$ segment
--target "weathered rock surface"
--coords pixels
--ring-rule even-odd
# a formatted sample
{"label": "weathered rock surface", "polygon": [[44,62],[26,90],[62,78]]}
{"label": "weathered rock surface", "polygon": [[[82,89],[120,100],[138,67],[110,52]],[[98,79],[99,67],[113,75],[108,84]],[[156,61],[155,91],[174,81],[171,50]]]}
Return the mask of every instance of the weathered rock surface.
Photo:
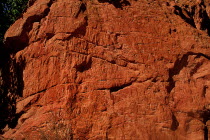
{"label": "weathered rock surface", "polygon": [[8,52],[6,61],[2,66],[2,78],[5,88],[3,94],[6,101],[2,103],[0,118],[3,137],[17,139],[62,139],[136,139],[185,140],[190,139],[207,140],[210,134],[210,68],[210,36],[210,8],[208,0],[183,1],[151,0],[114,0],[71,0],[36,0],[18,20],[10,27],[5,36],[6,43],[5,48]]}

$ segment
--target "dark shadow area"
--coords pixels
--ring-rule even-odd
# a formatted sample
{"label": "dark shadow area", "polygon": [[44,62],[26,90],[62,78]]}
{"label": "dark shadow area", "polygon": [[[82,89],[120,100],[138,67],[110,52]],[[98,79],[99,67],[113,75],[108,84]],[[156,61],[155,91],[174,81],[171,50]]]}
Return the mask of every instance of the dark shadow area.
{"label": "dark shadow area", "polygon": [[[193,27],[196,28],[196,26],[195,22],[196,22],[194,18],[196,18],[193,16],[198,15],[197,19],[198,18],[201,19],[200,23],[199,23],[200,25],[199,30],[205,30],[210,37],[210,19],[207,13],[206,8],[204,1],[201,1],[199,5],[199,8],[196,6],[194,6],[190,7],[186,5],[184,8],[182,8],[176,5],[173,7],[175,8],[174,12],[177,16],[178,15],[189,24]],[[199,13],[195,13],[196,9],[196,8],[200,10],[197,12]]]}
{"label": "dark shadow area", "polygon": [[81,14],[79,13],[84,13],[86,10],[86,5],[83,3],[82,3],[78,12],[75,17],[75,18],[79,18],[77,17]]}
{"label": "dark shadow area", "polygon": [[201,30],[207,30],[208,35],[210,35],[210,20],[206,11],[203,11],[203,13],[199,13],[202,19],[203,19],[201,23]]}
{"label": "dark shadow area", "polygon": [[107,2],[113,5],[117,8],[123,9],[124,6],[130,6],[131,5],[129,1],[127,0],[97,0],[101,3],[103,3]]}
{"label": "dark shadow area", "polygon": [[208,140],[209,139],[208,136],[208,132],[207,121],[209,121],[210,119],[210,110],[204,110],[202,114],[201,113],[201,118],[203,118],[203,122],[205,126],[204,129],[204,140]]}
{"label": "dark shadow area", "polygon": [[202,121],[204,125],[203,132],[203,138],[204,140],[208,140],[209,139],[208,135],[209,135],[208,133],[209,129],[208,131],[209,123],[208,123],[210,119],[210,110],[205,108],[204,106],[204,110],[199,111],[195,112],[189,112],[186,114],[190,117],[194,118],[198,118]]}
{"label": "dark shadow area", "polygon": [[71,37],[66,39],[69,39],[74,36],[75,37],[79,37],[77,38],[85,36],[88,24],[88,17],[86,17],[88,16],[84,17],[84,21],[82,25],[79,26],[81,27],[78,27],[73,33],[72,31],[72,36],[69,36]]}
{"label": "dark shadow area", "polygon": [[[190,75],[191,76],[193,76],[198,70],[202,65],[204,63],[197,63],[195,67],[191,70]],[[197,56],[196,58],[198,58]]]}
{"label": "dark shadow area", "polygon": [[23,94],[24,83],[23,80],[23,71],[25,67],[25,62],[24,58],[21,57],[17,60],[14,58],[12,52],[7,49],[4,49],[7,47],[0,46],[0,131],[1,135],[3,132],[2,130],[7,124],[9,128],[13,128],[17,125],[18,119],[22,114],[23,113],[16,114],[16,99],[22,96]]}
{"label": "dark shadow area", "polygon": [[[19,117],[25,112],[16,113],[16,103],[17,99],[23,96],[24,83],[23,78],[23,72],[25,68],[26,62],[24,58],[20,56],[19,58],[14,57],[17,52],[24,49],[28,44],[29,42],[29,38],[28,34],[31,30],[33,26],[33,22],[40,22],[42,18],[43,18],[49,14],[50,8],[54,1],[55,0],[51,0],[48,4],[48,6],[43,13],[35,15],[28,17],[22,28],[22,32],[19,36],[7,37],[5,41],[4,44],[0,41],[0,134],[4,133],[3,129],[7,126],[10,128],[15,128],[18,122]],[[48,37],[52,37],[51,33]]]}
{"label": "dark shadow area", "polygon": [[75,66],[76,70],[80,72],[83,72],[91,68],[92,64],[92,59],[91,58],[87,61],[85,61],[80,64]]}
{"label": "dark shadow area", "polygon": [[204,128],[204,140],[208,140],[208,129],[206,125]]}
{"label": "dark shadow area", "polygon": [[110,92],[116,92],[122,89],[124,89],[124,88],[129,86],[132,85],[133,81],[122,85],[116,86],[110,88]]}
{"label": "dark shadow area", "polygon": [[172,114],[172,119],[171,130],[175,131],[175,129],[176,131],[179,125],[179,123],[174,114]]}
{"label": "dark shadow area", "polygon": [[171,91],[175,86],[175,82],[173,78],[173,76],[179,74],[179,73],[183,68],[183,67],[187,66],[188,62],[187,63],[188,57],[190,55],[186,54],[184,55],[183,55],[181,59],[176,60],[173,68],[169,69],[169,76],[168,80],[169,84],[167,87],[167,92],[170,93]]}
{"label": "dark shadow area", "polygon": [[184,20],[193,27],[196,28],[194,21],[192,17],[191,13],[187,12],[189,11],[184,10],[180,7],[176,5],[174,6],[175,10],[174,12],[177,16],[178,15]]}
{"label": "dark shadow area", "polygon": [[49,40],[56,34],[53,33],[46,33],[46,39]]}
{"label": "dark shadow area", "polygon": [[210,19],[207,13],[206,8],[204,1],[201,1],[200,6],[205,8],[205,10],[204,10],[201,8],[200,7],[199,13],[199,17],[202,19],[201,24],[200,30],[207,30],[208,35],[210,35]]}

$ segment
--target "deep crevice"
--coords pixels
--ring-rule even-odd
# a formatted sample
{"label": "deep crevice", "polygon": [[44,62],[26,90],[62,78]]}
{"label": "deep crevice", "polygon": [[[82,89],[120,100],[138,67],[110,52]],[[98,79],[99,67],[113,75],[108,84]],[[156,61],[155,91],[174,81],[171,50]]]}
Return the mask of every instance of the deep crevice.
{"label": "deep crevice", "polygon": [[46,39],[48,40],[52,38],[55,34],[53,33],[46,33]]}
{"label": "deep crevice", "polygon": [[202,95],[205,99],[206,96],[206,92],[208,88],[209,87],[205,85],[203,88]]}
{"label": "deep crevice", "polygon": [[101,3],[109,2],[107,3],[114,5],[114,7],[118,8],[123,9],[124,6],[130,6],[131,5],[129,1],[127,0],[97,0]]}
{"label": "deep crevice", "polygon": [[172,115],[172,119],[171,130],[176,131],[174,130],[178,130],[177,129],[179,125],[179,124],[178,120],[177,120],[175,115],[173,113]]}
{"label": "deep crevice", "polygon": [[78,17],[80,13],[84,13],[86,10],[86,5],[83,3],[82,3],[79,10],[76,15],[75,18],[79,18]]}
{"label": "deep crevice", "polygon": [[133,84],[133,80],[132,82],[126,83],[122,85],[118,85],[110,88],[110,92],[116,92],[125,88]]}
{"label": "deep crevice", "polygon": [[207,127],[208,124],[207,123],[210,119],[210,110],[204,110],[202,114],[201,115],[202,120],[203,118],[203,122],[205,126],[203,131],[204,135],[204,140],[208,140],[208,134],[209,136],[208,132],[209,130],[208,129],[208,125]]}
{"label": "deep crevice", "polygon": [[205,4],[203,0],[202,2],[201,0],[200,7],[203,7],[205,8],[204,10],[201,8],[199,11],[199,17],[203,19],[202,20],[200,30],[207,30],[208,35],[210,35],[210,19],[207,13],[206,8]]}
{"label": "deep crevice", "polygon": [[204,140],[208,140],[208,129],[206,125],[204,128]]}

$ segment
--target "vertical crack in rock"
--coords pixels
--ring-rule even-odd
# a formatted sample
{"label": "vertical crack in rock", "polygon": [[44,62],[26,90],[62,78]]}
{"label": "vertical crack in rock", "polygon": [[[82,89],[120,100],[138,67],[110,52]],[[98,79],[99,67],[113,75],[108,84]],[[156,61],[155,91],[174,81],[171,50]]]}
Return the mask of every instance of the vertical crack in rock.
{"label": "vertical crack in rock", "polygon": [[81,2],[80,8],[76,15],[75,14],[75,18],[78,18],[79,14],[80,14],[85,12],[87,8],[86,9],[86,4],[82,3]]}
{"label": "vertical crack in rock", "polygon": [[206,92],[208,88],[209,87],[205,85],[203,88],[202,95],[205,99],[206,96]]}
{"label": "vertical crack in rock", "polygon": [[204,128],[204,140],[208,140],[208,129],[206,125]]}
{"label": "vertical crack in rock", "polygon": [[171,130],[176,131],[174,130],[178,130],[177,129],[179,125],[179,124],[178,120],[177,120],[175,115],[173,113],[172,115],[172,119]]}
{"label": "vertical crack in rock", "polygon": [[201,114],[201,118],[203,119],[204,126],[205,124],[203,132],[204,136],[204,140],[208,140],[209,138],[209,127],[208,129],[209,125],[209,123],[208,125],[210,118],[210,110],[206,110]]}

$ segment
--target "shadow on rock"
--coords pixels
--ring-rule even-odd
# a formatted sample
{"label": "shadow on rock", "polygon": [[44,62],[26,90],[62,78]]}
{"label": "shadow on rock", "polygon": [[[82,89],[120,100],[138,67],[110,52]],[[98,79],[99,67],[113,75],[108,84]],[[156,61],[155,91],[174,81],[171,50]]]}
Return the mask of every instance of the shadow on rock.
{"label": "shadow on rock", "polygon": [[24,85],[23,78],[23,71],[25,67],[25,61],[22,57],[17,60],[13,58],[9,51],[0,46],[0,94],[0,133],[3,133],[2,129],[3,129],[7,124],[9,128],[13,128],[17,125],[17,121],[21,114],[16,114],[16,100],[17,98],[22,96],[23,92]]}
{"label": "shadow on rock", "polygon": [[125,0],[97,0],[101,3],[107,2],[111,4],[112,4],[117,8],[123,9],[123,6],[130,6],[131,5],[129,1]]}

